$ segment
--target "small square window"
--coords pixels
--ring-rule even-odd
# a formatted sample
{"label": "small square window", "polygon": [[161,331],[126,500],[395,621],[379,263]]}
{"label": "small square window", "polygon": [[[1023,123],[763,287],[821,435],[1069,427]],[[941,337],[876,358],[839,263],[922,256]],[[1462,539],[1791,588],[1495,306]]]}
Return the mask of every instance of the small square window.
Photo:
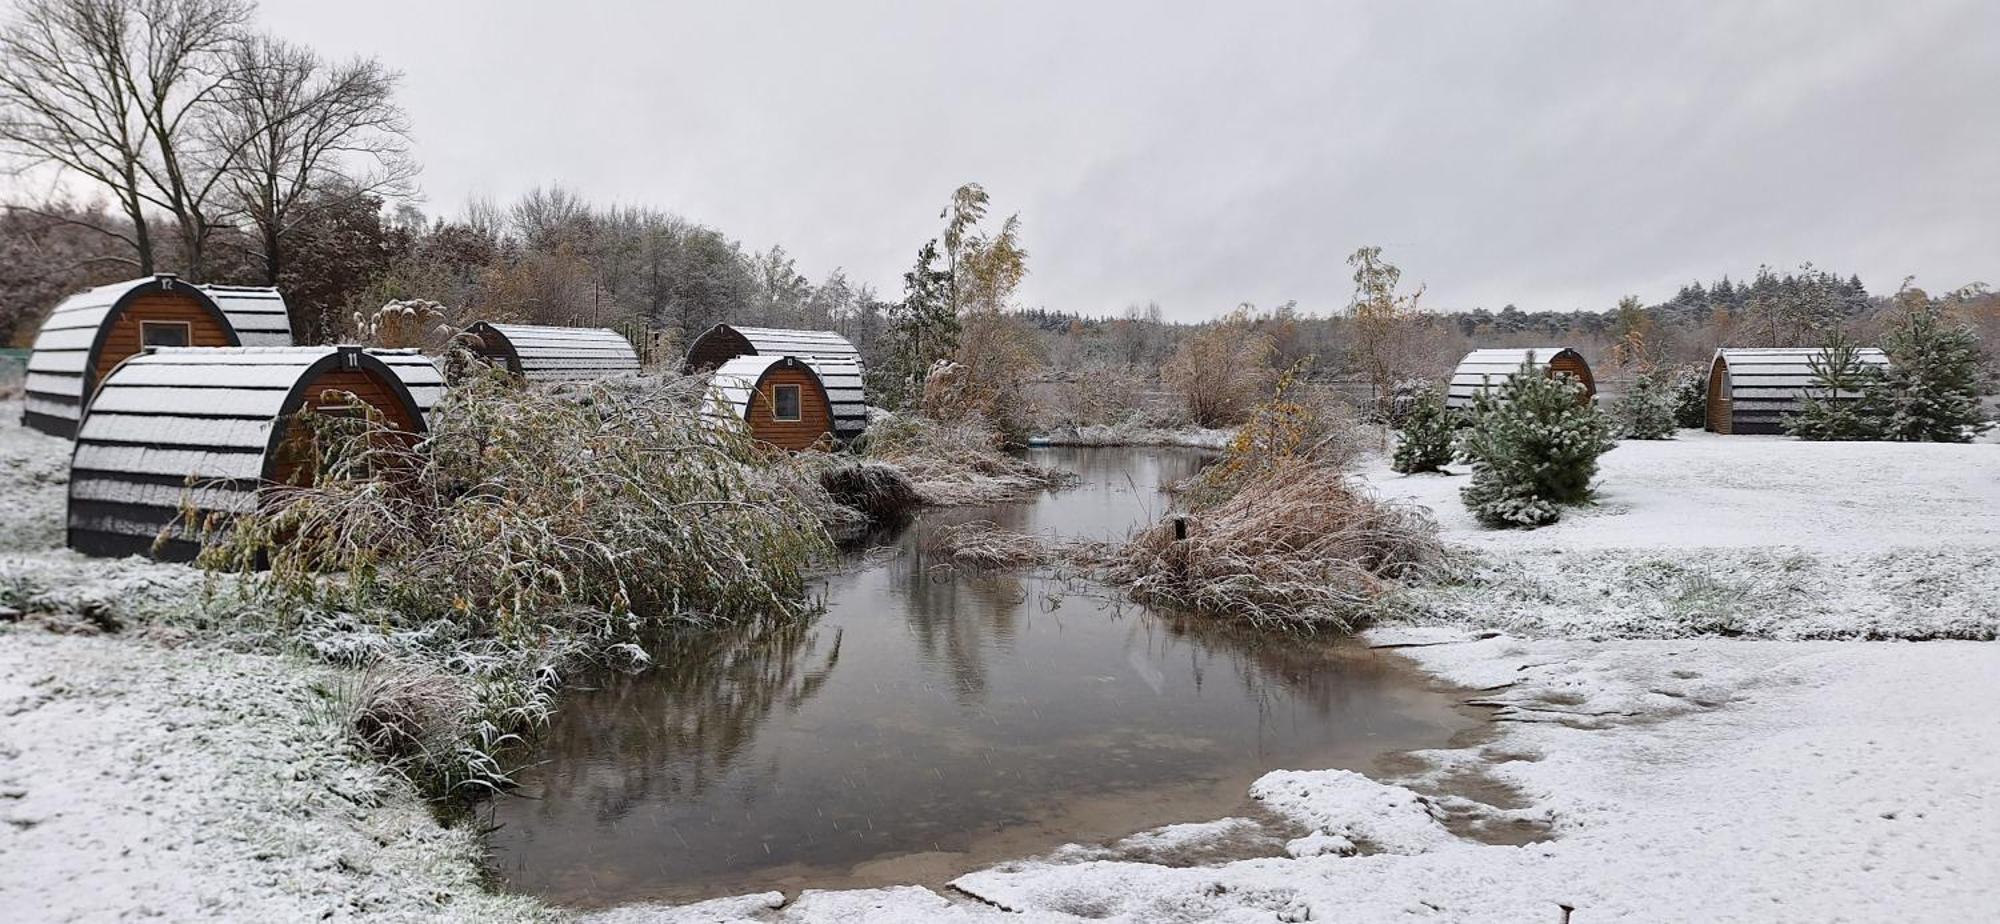
{"label": "small square window", "polygon": [[787,422],[801,421],[801,390],[799,385],[776,385],[773,394],[773,416],[776,421]]}
{"label": "small square window", "polygon": [[187,322],[161,321],[141,321],[141,344],[146,347],[185,347],[191,344],[191,325]]}

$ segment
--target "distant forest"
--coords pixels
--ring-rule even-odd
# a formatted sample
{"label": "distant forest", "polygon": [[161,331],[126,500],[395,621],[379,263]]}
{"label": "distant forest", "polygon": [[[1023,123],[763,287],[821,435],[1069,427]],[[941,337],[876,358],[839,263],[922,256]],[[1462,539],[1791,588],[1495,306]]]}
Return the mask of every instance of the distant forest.
{"label": "distant forest", "polygon": [[[558,185],[503,203],[476,201],[448,219],[415,208],[418,170],[395,94],[399,75],[372,58],[338,62],[253,28],[254,7],[240,0],[199,0],[163,5],[131,0],[24,0],[0,35],[0,165],[28,175],[66,178],[48,189],[93,189],[92,199],[0,202],[0,344],[26,345],[47,309],[78,288],[164,270],[199,281],[280,286],[302,343],[359,338],[369,315],[389,302],[431,302],[445,325],[480,319],[617,327],[669,347],[718,322],[837,330],[857,343],[873,367],[893,368],[914,394],[934,361],[957,355],[961,328],[971,341],[1027,347],[1007,363],[1056,380],[1094,369],[1155,377],[1187,338],[1222,324],[1253,333],[1270,347],[1260,361],[1316,379],[1372,382],[1442,377],[1468,348],[1559,344],[1580,348],[1615,381],[1620,369],[1697,363],[1716,347],[1815,344],[1839,327],[1868,342],[1893,292],[1868,292],[1855,275],[1806,266],[1689,283],[1663,302],[1630,297],[1600,310],[1559,311],[1428,305],[1379,250],[1357,265],[1354,303],[1307,312],[1295,304],[1215,306],[1216,321],[1166,322],[1158,306],[1019,306],[1012,292],[1031,267],[1013,216],[996,235],[978,231],[987,195],[972,183],[953,194],[952,220],[932,242],[909,241],[915,261],[900,291],[879,292],[838,270],[810,280],[781,245],[751,249],[720,230],[657,208],[599,206]],[[1992,343],[2000,343],[2000,297],[1977,284],[1939,293]],[[126,114],[123,122],[90,117],[94,107]]]}

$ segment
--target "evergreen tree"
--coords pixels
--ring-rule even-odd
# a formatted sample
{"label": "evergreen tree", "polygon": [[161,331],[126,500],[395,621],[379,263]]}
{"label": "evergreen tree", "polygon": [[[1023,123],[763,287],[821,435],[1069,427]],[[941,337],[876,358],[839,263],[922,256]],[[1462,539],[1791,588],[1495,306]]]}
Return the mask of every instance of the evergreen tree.
{"label": "evergreen tree", "polygon": [[1681,366],[1675,373],[1673,383],[1674,413],[1676,426],[1680,428],[1701,429],[1706,425],[1708,369],[1700,365]]}
{"label": "evergreen tree", "polygon": [[1888,439],[1906,441],[1967,442],[1989,426],[1980,407],[1981,384],[1979,378],[1980,355],[1977,336],[1970,328],[1950,318],[1943,304],[1906,283],[1896,297],[1898,308],[1884,342],[1892,363],[1877,391],[1884,415],[1884,434]]}
{"label": "evergreen tree", "polygon": [[1614,403],[1611,415],[1615,422],[1617,435],[1620,439],[1661,440],[1673,438],[1677,429],[1675,395],[1659,373],[1649,371],[1638,376],[1631,389],[1625,393]]}
{"label": "evergreen tree", "polygon": [[1820,441],[1880,439],[1882,434],[1878,411],[1879,374],[1875,368],[1861,361],[1859,348],[1844,331],[1836,331],[1823,351],[1808,360],[1815,382],[1803,394],[1801,411],[1784,422],[1787,432],[1799,439]]}
{"label": "evergreen tree", "polygon": [[1392,460],[1392,470],[1405,474],[1440,470],[1453,459],[1456,428],[1452,415],[1435,389],[1430,389],[1416,396],[1402,425],[1399,438]]}
{"label": "evergreen tree", "polygon": [[870,390],[878,394],[886,407],[912,407],[921,401],[923,383],[933,363],[956,354],[961,324],[951,302],[951,271],[937,268],[940,253],[935,239],[922,246],[916,266],[904,276],[905,298],[891,306],[886,361],[871,370]]}
{"label": "evergreen tree", "polygon": [[1533,528],[1558,521],[1562,506],[1587,502],[1599,455],[1613,447],[1608,419],[1592,405],[1583,401],[1582,385],[1567,377],[1552,378],[1527,365],[1499,387],[1478,396],[1470,425],[1462,434],[1459,452],[1473,463],[1473,480],[1460,495],[1474,515],[1488,526]]}

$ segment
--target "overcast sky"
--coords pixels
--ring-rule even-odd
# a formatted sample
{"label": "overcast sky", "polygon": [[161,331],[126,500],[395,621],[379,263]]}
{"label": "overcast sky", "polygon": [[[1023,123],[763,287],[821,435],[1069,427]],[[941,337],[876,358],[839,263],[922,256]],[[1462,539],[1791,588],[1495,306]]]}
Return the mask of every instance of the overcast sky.
{"label": "overcast sky", "polygon": [[1244,301],[1337,311],[1352,293],[1346,254],[1379,243],[1437,307],[1607,308],[1626,292],[1661,301],[1682,282],[1812,261],[1887,292],[1907,273],[1934,289],[2000,279],[2000,3],[1376,3],[1367,8],[1227,2],[599,3],[263,0],[263,24],[333,55],[373,54],[406,74],[401,96],[415,125],[428,213],[456,214],[474,194],[504,200],[538,184],[561,183],[597,201],[658,206],[719,228],[753,250],[781,243],[815,280],[837,266],[893,296],[951,189],[968,180],[985,184],[999,213],[1020,212],[1032,263],[1023,303],[1098,315],[1157,300],[1172,318],[1208,317]]}

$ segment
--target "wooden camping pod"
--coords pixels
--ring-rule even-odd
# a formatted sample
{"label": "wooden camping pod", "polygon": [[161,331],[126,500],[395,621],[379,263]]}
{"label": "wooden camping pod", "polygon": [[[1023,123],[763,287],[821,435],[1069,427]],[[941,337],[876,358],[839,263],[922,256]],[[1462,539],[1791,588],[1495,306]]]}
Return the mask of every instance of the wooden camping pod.
{"label": "wooden camping pod", "polygon": [[[1784,434],[1785,419],[1801,411],[1804,399],[1818,378],[1811,364],[1825,355],[1823,348],[1726,348],[1717,350],[1709,375],[1706,406],[1706,429],[1721,434]],[[1891,361],[1880,348],[1864,348],[1857,351],[1857,359],[1864,365],[1886,370]],[[1859,399],[1859,394],[1848,393],[1831,397],[1843,400]]]}
{"label": "wooden camping pod", "polygon": [[475,353],[530,381],[580,381],[638,372],[641,368],[637,352],[626,338],[612,329],[503,324],[480,321],[471,325],[459,336]]}
{"label": "wooden camping pod", "polygon": [[1533,348],[1503,348],[1474,350],[1464,357],[1451,378],[1447,398],[1447,406],[1456,409],[1470,409],[1479,394],[1498,388],[1527,364],[1549,376],[1568,375],[1580,382],[1584,388],[1581,403],[1589,403],[1596,394],[1594,378],[1586,360],[1579,351],[1564,347],[1537,347]]}
{"label": "wooden camping pod", "polygon": [[59,437],[74,437],[83,405],[114,367],[146,346],[289,346],[293,341],[285,302],[275,289],[226,286],[197,286],[165,274],[97,287],[70,296],[52,310],[35,338],[28,367],[24,424]]}
{"label": "wooden camping pod", "polygon": [[743,420],[753,438],[777,448],[803,450],[836,438],[833,413],[825,385],[812,365],[792,356],[749,356],[731,359],[713,372],[705,414],[711,418],[731,425]]}
{"label": "wooden camping pod", "polygon": [[739,357],[792,357],[811,365],[821,381],[832,407],[835,435],[842,441],[852,440],[865,430],[868,420],[863,366],[858,349],[837,332],[754,327],[717,324],[691,341],[683,371],[689,374],[716,369]]}
{"label": "wooden camping pod", "polygon": [[396,429],[417,435],[427,431],[427,415],[443,393],[443,380],[432,360],[413,350],[366,350],[356,347],[308,347],[300,348],[154,348],[128,359],[108,375],[84,413],[72,458],[67,519],[68,546],[91,555],[155,554],[169,560],[189,560],[200,550],[197,540],[174,535],[155,548],[155,539],[175,523],[185,502],[201,515],[218,514],[225,518],[256,510],[265,486],[308,481],[297,447],[296,415],[303,409],[325,409],[352,394]]}

